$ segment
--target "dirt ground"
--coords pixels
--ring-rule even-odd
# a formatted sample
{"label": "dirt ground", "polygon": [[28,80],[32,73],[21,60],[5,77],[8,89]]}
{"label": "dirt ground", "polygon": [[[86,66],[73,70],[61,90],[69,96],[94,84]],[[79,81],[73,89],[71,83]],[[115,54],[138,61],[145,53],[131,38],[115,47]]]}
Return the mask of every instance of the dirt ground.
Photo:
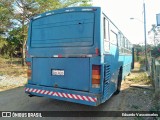
{"label": "dirt ground", "polygon": [[21,63],[19,58],[15,58],[11,60],[12,59],[7,59],[0,57],[0,91],[3,91],[15,88],[22,86],[24,86],[24,85],[27,81],[27,76],[26,72],[27,70],[27,66],[22,67],[21,64]]}
{"label": "dirt ground", "polygon": [[8,59],[2,58],[0,55],[0,76],[6,75],[5,76],[7,75],[8,76],[20,77],[18,76],[27,77],[26,70],[27,70],[27,66],[23,66],[23,68],[21,64],[21,59],[20,58]]}
{"label": "dirt ground", "polygon": [[147,111],[151,110],[152,105],[153,101],[153,97],[154,91],[150,83],[151,83],[147,77],[147,76],[142,69],[141,71],[140,65],[139,63],[135,63],[135,67],[134,70],[132,70],[131,74],[125,78],[126,79],[122,82],[121,93],[123,97],[123,101],[121,105],[120,109],[126,111]]}

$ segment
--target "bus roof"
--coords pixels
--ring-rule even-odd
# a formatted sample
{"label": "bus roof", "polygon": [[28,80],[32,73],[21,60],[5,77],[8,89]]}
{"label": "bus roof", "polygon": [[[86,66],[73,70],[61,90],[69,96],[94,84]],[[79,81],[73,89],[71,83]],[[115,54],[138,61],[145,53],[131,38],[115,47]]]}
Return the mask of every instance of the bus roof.
{"label": "bus roof", "polygon": [[49,16],[55,14],[64,13],[65,11],[65,13],[69,12],[80,11],[89,11],[87,12],[92,11],[96,11],[98,9],[102,9],[99,7],[66,7],[68,8],[63,8],[49,11],[45,12],[46,13],[39,14],[31,18],[31,20],[35,20],[42,17]]}

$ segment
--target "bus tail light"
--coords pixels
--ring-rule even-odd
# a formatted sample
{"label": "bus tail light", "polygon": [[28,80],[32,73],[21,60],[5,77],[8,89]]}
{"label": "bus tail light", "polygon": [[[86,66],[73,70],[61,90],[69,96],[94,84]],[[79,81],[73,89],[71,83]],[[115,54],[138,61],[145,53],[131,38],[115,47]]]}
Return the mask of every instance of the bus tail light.
{"label": "bus tail light", "polygon": [[99,56],[100,55],[99,50],[97,47],[95,50],[96,55]]}
{"label": "bus tail light", "polygon": [[100,80],[101,66],[99,65],[92,65],[92,87],[95,88],[99,88],[100,86]]}
{"label": "bus tail light", "polygon": [[30,67],[31,66],[31,62],[26,62],[27,66]]}
{"label": "bus tail light", "polygon": [[31,79],[32,70],[30,69],[27,70],[27,75],[28,79]]}
{"label": "bus tail light", "polygon": [[28,67],[27,71],[27,75],[28,79],[31,79],[32,72],[31,67],[31,62],[26,62],[26,63]]}

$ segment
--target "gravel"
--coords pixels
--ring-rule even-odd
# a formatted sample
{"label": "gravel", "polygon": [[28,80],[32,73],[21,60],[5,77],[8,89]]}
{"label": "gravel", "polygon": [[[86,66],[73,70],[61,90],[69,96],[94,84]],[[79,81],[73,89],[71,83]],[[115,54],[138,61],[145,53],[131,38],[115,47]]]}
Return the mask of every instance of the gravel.
{"label": "gravel", "polygon": [[1,77],[0,75],[0,91],[2,91],[17,87],[24,86],[26,84],[27,80],[27,78],[20,76],[15,77],[13,76],[2,75]]}

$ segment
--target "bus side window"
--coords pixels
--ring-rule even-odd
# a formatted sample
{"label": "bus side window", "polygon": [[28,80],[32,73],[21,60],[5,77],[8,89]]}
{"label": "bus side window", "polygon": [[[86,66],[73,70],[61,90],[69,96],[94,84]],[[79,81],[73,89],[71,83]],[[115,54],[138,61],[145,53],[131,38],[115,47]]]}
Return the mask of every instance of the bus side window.
{"label": "bus side window", "polygon": [[118,41],[117,46],[121,47],[119,46],[121,46],[120,42],[121,44],[121,34],[122,33],[118,32]]}
{"label": "bus side window", "polygon": [[117,45],[117,38],[118,38],[117,34],[113,31],[111,29],[110,34],[110,38],[111,42],[115,45]]}
{"label": "bus side window", "polygon": [[128,40],[126,38],[126,47],[128,50]]}
{"label": "bus side window", "polygon": [[127,39],[125,37],[125,53],[127,53]]}
{"label": "bus side window", "polygon": [[109,24],[108,20],[104,17],[103,21],[104,25],[103,23],[104,33],[104,48],[105,52],[109,52],[110,48],[109,34]]}
{"label": "bus side window", "polygon": [[129,50],[131,50],[131,43],[129,41]]}
{"label": "bus side window", "polygon": [[105,28],[106,24],[106,20],[104,16],[103,21],[103,29],[104,41],[106,38],[106,26]]}
{"label": "bus side window", "polygon": [[129,43],[129,42],[126,38],[126,52],[128,55]]}
{"label": "bus side window", "polygon": [[119,52],[122,53],[122,42],[123,36],[119,31],[118,36],[118,40]]}
{"label": "bus side window", "polygon": [[124,47],[125,49],[125,37],[123,35],[122,40],[122,53],[126,52],[125,51]]}
{"label": "bus side window", "polygon": [[131,43],[129,41],[129,54],[131,54]]}

